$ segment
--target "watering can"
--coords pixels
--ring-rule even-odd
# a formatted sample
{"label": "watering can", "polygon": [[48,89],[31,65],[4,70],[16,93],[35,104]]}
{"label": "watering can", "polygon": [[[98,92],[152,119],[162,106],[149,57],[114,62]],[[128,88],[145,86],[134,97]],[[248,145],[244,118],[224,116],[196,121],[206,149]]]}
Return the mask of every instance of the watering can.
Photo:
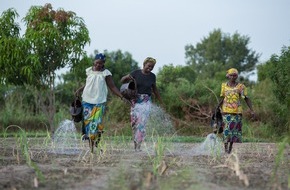
{"label": "watering can", "polygon": [[82,121],[82,113],[83,109],[81,101],[79,97],[77,95],[74,100],[71,104],[70,109],[70,113],[72,117],[72,119],[74,122],[78,122]]}
{"label": "watering can", "polygon": [[135,100],[137,97],[137,84],[135,80],[136,79],[133,79],[131,80],[127,83],[122,84],[120,88],[120,91],[124,98],[127,98],[125,99],[132,101],[130,100]]}

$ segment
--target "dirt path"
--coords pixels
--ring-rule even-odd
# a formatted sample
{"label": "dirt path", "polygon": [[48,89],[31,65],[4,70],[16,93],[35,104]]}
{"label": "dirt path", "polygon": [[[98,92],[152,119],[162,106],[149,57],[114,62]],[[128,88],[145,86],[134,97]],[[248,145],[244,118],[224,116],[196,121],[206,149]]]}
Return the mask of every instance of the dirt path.
{"label": "dirt path", "polygon": [[[94,154],[90,154],[87,143],[79,142],[78,147],[79,151],[75,154],[68,155],[51,153],[51,144],[44,139],[40,138],[29,139],[27,145],[28,151],[26,151],[28,156],[22,155],[26,147],[17,142],[12,138],[1,139],[0,156],[0,189],[41,189],[111,189],[198,189],[219,189],[223,190],[232,189],[269,189],[276,188],[287,189],[290,164],[289,163],[290,154],[288,145],[283,156],[277,156],[277,145],[268,143],[251,143],[235,144],[233,153],[229,155],[224,153],[220,154],[201,155],[193,151],[201,145],[197,143],[170,143],[166,142],[153,144],[150,141],[143,145],[141,152],[135,152],[132,148],[132,144],[127,142],[105,141],[102,144],[103,153],[96,150]],[[32,162],[28,161],[30,157]]]}

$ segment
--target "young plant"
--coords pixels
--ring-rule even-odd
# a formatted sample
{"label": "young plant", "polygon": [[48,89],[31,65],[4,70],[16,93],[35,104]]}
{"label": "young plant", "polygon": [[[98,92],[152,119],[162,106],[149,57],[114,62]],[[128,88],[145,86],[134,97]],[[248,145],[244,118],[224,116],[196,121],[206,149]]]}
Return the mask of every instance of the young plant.
{"label": "young plant", "polygon": [[11,125],[6,128],[6,130],[7,130],[12,127],[16,127],[21,130],[20,131],[19,136],[17,135],[16,137],[19,139],[16,139],[19,144],[20,144],[20,148],[28,166],[33,168],[35,171],[36,176],[41,180],[39,181],[43,181],[45,180],[44,176],[41,171],[37,165],[37,164],[32,161],[29,153],[29,149],[27,136],[25,131],[20,127],[16,125]]}
{"label": "young plant", "polygon": [[[155,143],[154,138],[153,132],[152,134],[153,147],[154,151],[154,156],[151,155],[148,149],[149,148],[146,148],[150,161],[152,164],[153,169],[153,173],[154,175],[158,175],[158,172],[161,176],[164,173],[168,166],[167,165],[163,159],[164,158],[164,154],[166,146],[165,147],[164,141],[164,137],[162,137],[157,134],[157,140]],[[146,143],[145,146],[146,147]]]}
{"label": "young plant", "polygon": [[279,169],[284,160],[284,151],[285,151],[288,140],[288,137],[285,137],[283,141],[279,144],[278,151],[277,155],[275,159],[275,166],[273,171],[272,178],[273,188],[276,189],[281,189],[279,182],[279,175],[277,175]]}

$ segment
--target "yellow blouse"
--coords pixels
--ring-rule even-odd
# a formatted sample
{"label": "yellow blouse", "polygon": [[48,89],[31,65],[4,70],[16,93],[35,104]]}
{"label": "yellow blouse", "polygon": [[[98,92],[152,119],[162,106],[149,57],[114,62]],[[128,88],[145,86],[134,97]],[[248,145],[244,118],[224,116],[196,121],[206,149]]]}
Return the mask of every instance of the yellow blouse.
{"label": "yellow blouse", "polygon": [[241,114],[242,112],[241,98],[243,98],[244,99],[247,94],[247,90],[244,84],[238,83],[235,87],[231,87],[226,83],[222,83],[220,96],[224,98],[222,106],[222,112],[225,113],[232,113]]}

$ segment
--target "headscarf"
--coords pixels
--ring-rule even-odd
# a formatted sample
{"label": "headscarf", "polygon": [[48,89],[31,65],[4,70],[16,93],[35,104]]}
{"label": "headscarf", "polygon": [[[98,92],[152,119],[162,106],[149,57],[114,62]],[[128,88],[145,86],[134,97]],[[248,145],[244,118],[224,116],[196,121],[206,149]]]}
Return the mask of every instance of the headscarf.
{"label": "headscarf", "polygon": [[230,68],[232,69],[227,70],[226,77],[229,77],[229,75],[234,74],[238,75],[238,70],[234,68]]}
{"label": "headscarf", "polygon": [[101,60],[105,62],[106,60],[106,56],[104,54],[100,53],[98,53],[97,55],[96,53],[95,60]]}

